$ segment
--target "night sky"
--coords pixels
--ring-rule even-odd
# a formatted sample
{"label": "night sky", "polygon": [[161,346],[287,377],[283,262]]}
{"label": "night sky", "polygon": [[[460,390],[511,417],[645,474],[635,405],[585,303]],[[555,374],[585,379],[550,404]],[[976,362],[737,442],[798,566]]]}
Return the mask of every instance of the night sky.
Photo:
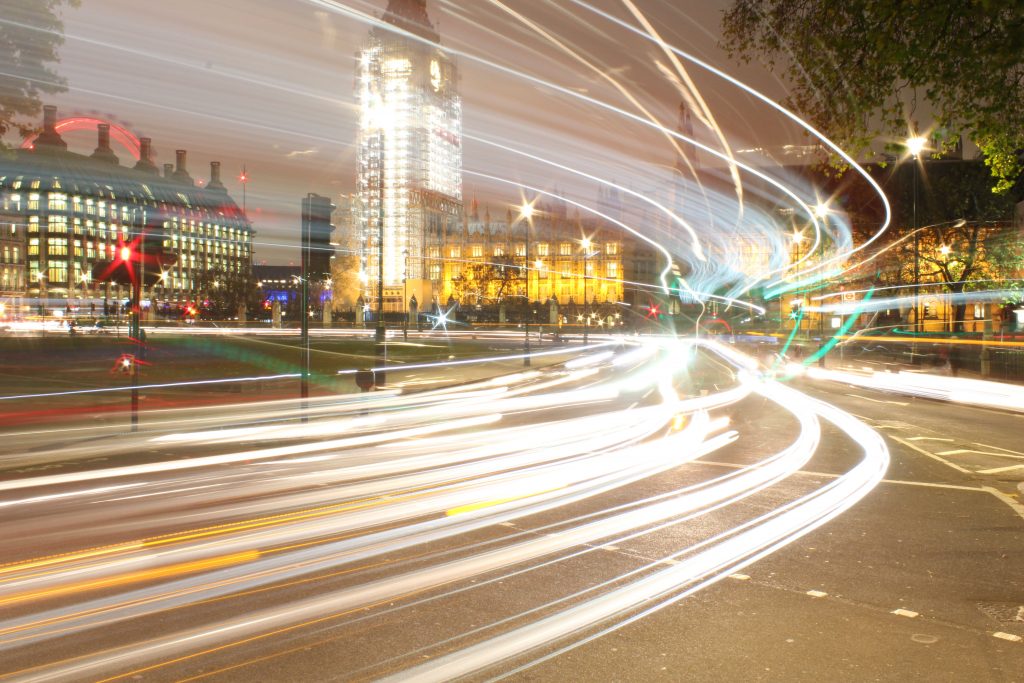
{"label": "night sky", "polygon": [[[248,207],[257,231],[257,262],[284,263],[295,260],[300,197],[310,191],[333,196],[354,190],[356,123],[353,60],[370,27],[305,0],[176,0],[167,4],[134,0],[83,0],[80,8],[65,11],[66,41],[58,70],[68,79],[69,91],[53,99],[62,115],[98,113],[153,139],[157,164],[172,161],[177,147],[189,150],[189,170],[195,178],[208,178],[210,160],[221,160],[229,189],[240,203],[241,187],[235,178],[245,163],[249,173]],[[601,109],[459,56],[465,133],[550,159],[647,193],[664,186],[675,155],[661,134]],[[445,45],[636,112],[624,96],[519,20],[490,2],[430,0],[427,6]],[[674,128],[680,95],[655,62],[666,62],[657,46],[566,0],[509,1],[508,6],[620,81],[657,118]],[[716,46],[724,0],[710,0],[682,10],[672,0],[636,2],[666,41],[726,70],[775,98],[785,93],[775,79],[758,65],[740,68]],[[801,134],[730,85],[689,66],[690,73],[734,149],[806,142]],[[463,149],[466,171],[493,174],[590,203],[596,195],[596,185],[467,138]],[[467,205],[474,197],[497,213],[519,200],[515,186],[484,181],[468,172],[463,185]],[[95,146],[94,135],[79,132],[68,139],[73,150],[89,152]],[[618,0],[598,0],[597,6],[635,24]],[[344,6],[379,14],[386,2],[345,0]],[[697,137],[713,144],[712,132],[698,125]]]}

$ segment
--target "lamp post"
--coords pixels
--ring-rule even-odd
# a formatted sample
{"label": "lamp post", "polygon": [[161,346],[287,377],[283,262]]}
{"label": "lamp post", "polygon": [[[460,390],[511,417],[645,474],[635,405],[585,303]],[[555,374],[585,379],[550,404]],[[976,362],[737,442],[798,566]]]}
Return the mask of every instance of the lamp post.
{"label": "lamp post", "polygon": [[[920,156],[927,143],[927,139],[921,136],[915,135],[907,139],[906,144],[908,151],[914,159],[914,165],[912,179],[912,228],[914,232],[913,301],[914,323],[914,330],[915,334],[921,331],[919,299],[920,277],[920,245],[917,213],[918,191],[918,180]],[[919,358],[916,352],[916,336],[912,349],[912,363],[919,364]]]}
{"label": "lamp post", "polygon": [[[795,230],[794,231],[791,237],[796,251],[796,256],[794,264],[798,264],[800,262],[801,258],[800,248],[805,238],[803,231]],[[799,332],[802,326],[802,305],[801,307],[800,315],[796,319],[796,327]],[[781,317],[781,310],[780,312],[780,319]]]}
{"label": "lamp post", "polygon": [[584,238],[581,242],[584,258],[584,344],[588,343],[590,317],[588,291],[589,283],[589,271],[590,259],[600,253],[598,250],[591,251],[592,241],[588,238]]}
{"label": "lamp post", "polygon": [[529,247],[530,235],[530,229],[532,225],[532,218],[534,214],[534,208],[533,203],[524,201],[519,210],[520,219],[525,222],[525,242],[524,269],[526,280],[525,296],[527,305],[526,310],[526,319],[524,323],[524,338],[523,361],[524,368],[531,366],[529,332],[529,326],[531,311],[531,305],[529,287],[530,280],[529,265],[530,251]]}
{"label": "lamp post", "polygon": [[[950,298],[948,294],[944,298],[944,322],[943,326],[947,332],[952,332],[952,317],[950,309]],[[951,248],[948,245],[944,244],[939,247],[939,253],[946,261],[945,265],[948,267],[948,257],[951,252]]]}
{"label": "lamp post", "polygon": [[409,313],[408,304],[407,283],[408,277],[408,251],[406,248],[403,252],[404,261],[403,282],[403,340],[407,341],[408,337],[408,317]]}

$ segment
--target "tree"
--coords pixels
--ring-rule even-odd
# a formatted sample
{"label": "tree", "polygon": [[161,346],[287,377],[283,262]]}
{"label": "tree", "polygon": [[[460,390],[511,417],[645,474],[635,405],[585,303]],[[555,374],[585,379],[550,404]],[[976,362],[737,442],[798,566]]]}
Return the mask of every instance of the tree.
{"label": "tree", "polygon": [[938,130],[946,131],[945,144],[950,146],[961,133],[973,140],[983,152],[999,194],[1008,190],[1022,171],[1020,152],[1024,147],[1024,8],[1018,0],[919,0],[911,4],[885,0],[735,0],[723,19],[723,46],[746,63],[759,56],[770,69],[783,71],[792,88],[787,104],[856,156],[867,150],[877,135],[906,138],[919,98],[934,109]]}
{"label": "tree", "polygon": [[[1006,288],[1006,282],[1017,276],[1024,264],[1018,233],[1011,224],[1014,202],[1021,198],[1022,186],[1018,184],[1005,194],[997,195],[989,191],[989,175],[979,161],[935,160],[923,164],[916,171],[910,162],[895,168],[868,167],[894,203],[893,226],[872,251],[856,258],[871,257],[857,273],[844,277],[846,281],[861,279],[864,285],[899,288],[908,296],[913,294],[915,251],[912,210],[912,173],[921,173],[916,224],[922,226],[917,234],[918,281],[923,284],[922,293],[946,292],[954,294]],[[863,243],[877,227],[880,215],[859,209],[860,219],[854,225],[855,241]],[[954,300],[953,309],[954,330],[962,332],[966,302]]]}
{"label": "tree", "polygon": [[3,20],[0,24],[0,125],[0,147],[4,135],[12,129],[25,137],[35,129],[41,108],[41,95],[63,92],[66,88],[65,81],[48,66],[60,60],[56,51],[64,40],[60,10],[66,5],[77,7],[80,0],[5,0],[3,7]]}

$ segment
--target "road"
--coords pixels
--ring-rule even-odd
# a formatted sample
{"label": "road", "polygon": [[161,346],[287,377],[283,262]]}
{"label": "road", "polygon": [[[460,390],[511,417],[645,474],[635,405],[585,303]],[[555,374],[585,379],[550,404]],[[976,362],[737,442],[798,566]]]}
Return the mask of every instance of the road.
{"label": "road", "polygon": [[171,413],[138,434],[113,439],[68,435],[47,445],[38,439],[0,484],[4,534],[0,535],[0,672],[14,680],[327,680],[492,678],[520,680],[889,680],[897,677],[1013,681],[1024,671],[1024,596],[1020,579],[1024,518],[1013,494],[1013,462],[1016,415],[804,380],[788,385],[758,380],[728,348],[651,342],[597,349],[558,367],[414,393],[387,392],[313,399],[306,420],[294,401],[273,401],[240,408]]}

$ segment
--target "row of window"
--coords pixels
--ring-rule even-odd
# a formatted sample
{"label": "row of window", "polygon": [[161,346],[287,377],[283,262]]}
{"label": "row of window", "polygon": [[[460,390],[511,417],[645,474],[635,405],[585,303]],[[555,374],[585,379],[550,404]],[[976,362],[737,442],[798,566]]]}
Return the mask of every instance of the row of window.
{"label": "row of window", "polygon": [[[563,242],[558,244],[558,256],[573,256],[580,254],[580,248],[574,242]],[[610,242],[605,244],[602,251],[595,243],[590,247],[597,253],[612,256],[619,255],[619,243]],[[484,245],[471,245],[467,250],[467,258],[481,258],[484,254]],[[551,245],[542,241],[535,246],[537,256],[545,257],[551,255]],[[450,246],[448,250],[448,258],[462,258],[462,246]],[[495,245],[492,252],[494,257],[502,257],[507,255],[507,248],[503,245]],[[515,244],[513,251],[515,256],[522,257],[526,255],[526,243]],[[427,258],[440,258],[440,247],[428,247]]]}

